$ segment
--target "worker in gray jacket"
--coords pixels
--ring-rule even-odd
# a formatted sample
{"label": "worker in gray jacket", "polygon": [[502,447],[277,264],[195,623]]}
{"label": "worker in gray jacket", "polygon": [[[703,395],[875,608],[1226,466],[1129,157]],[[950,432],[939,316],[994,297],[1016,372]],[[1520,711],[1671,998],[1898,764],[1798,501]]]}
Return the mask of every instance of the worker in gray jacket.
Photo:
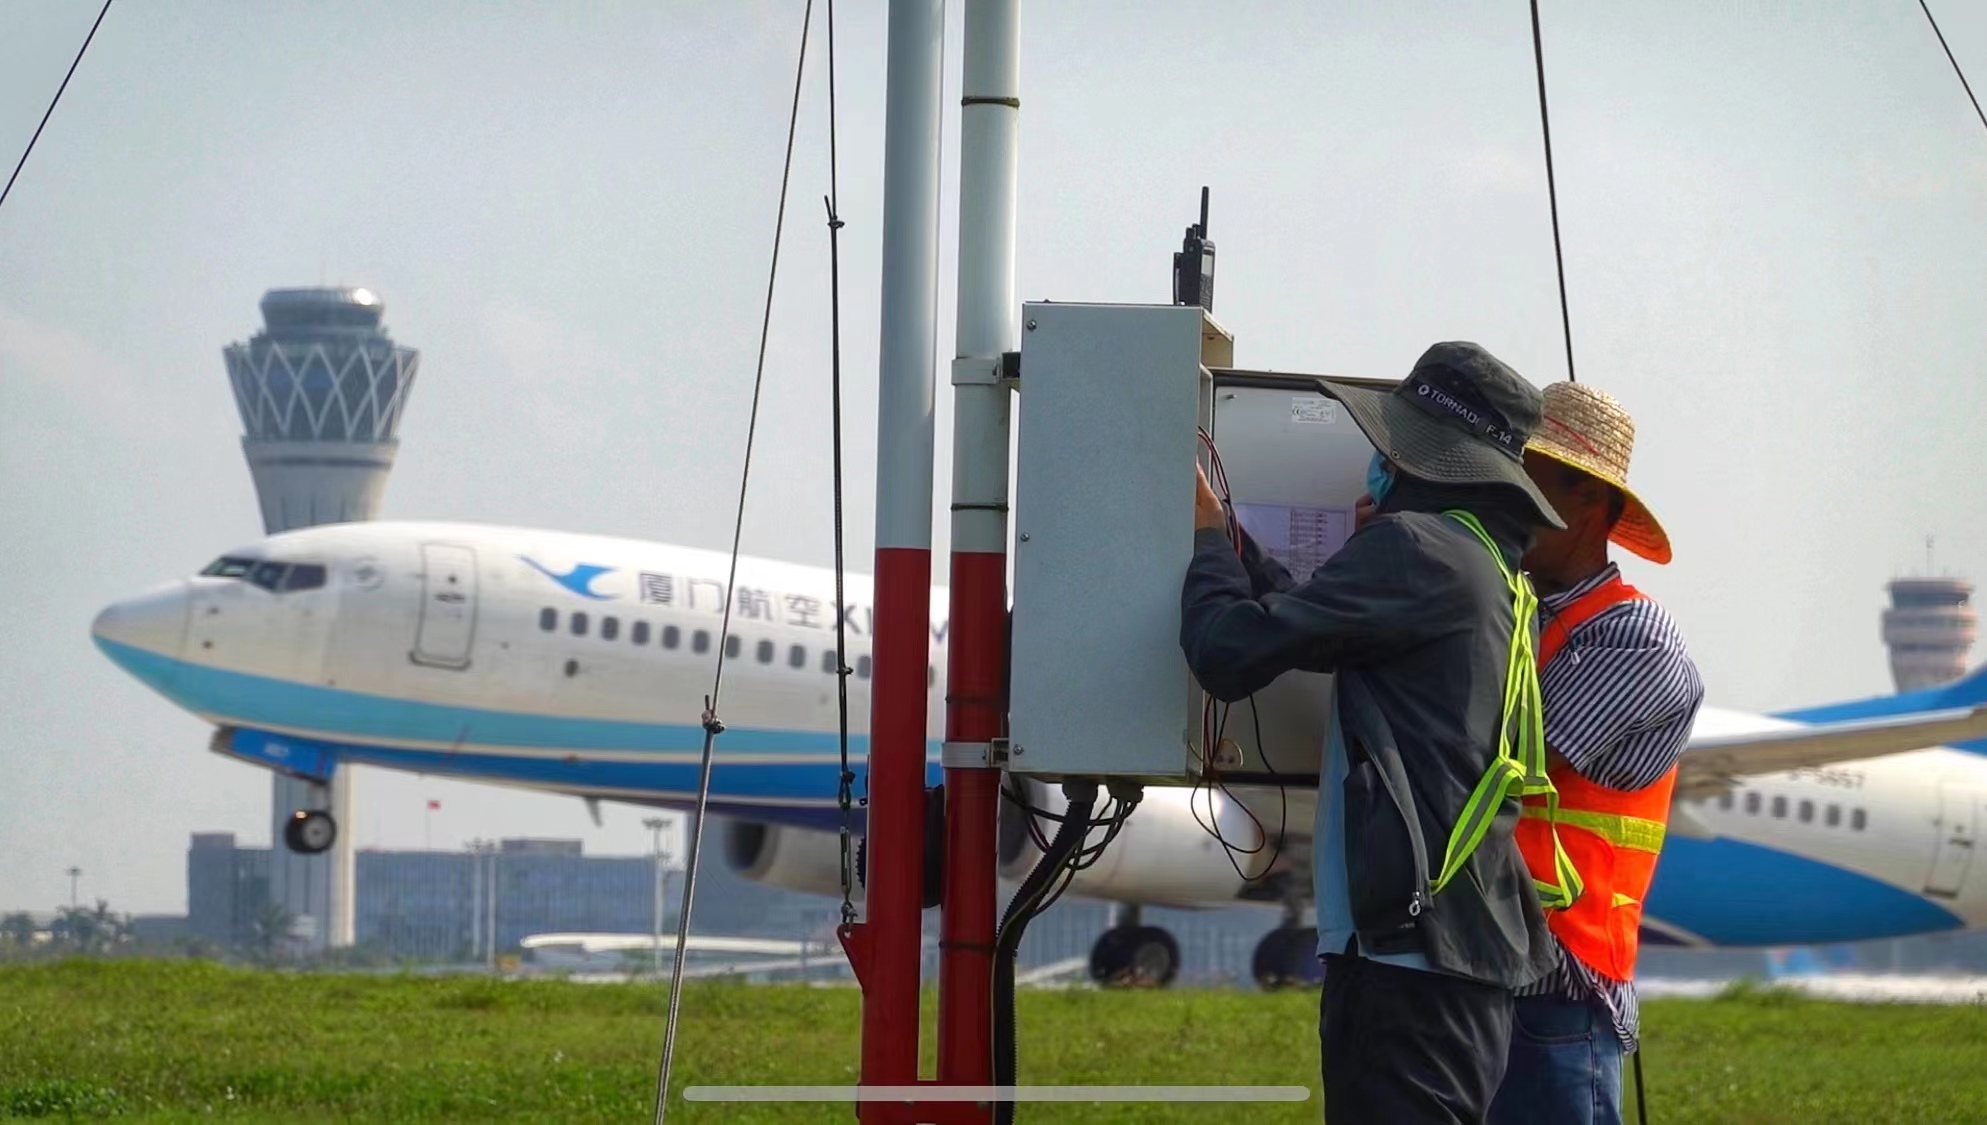
{"label": "worker in gray jacket", "polygon": [[1368,482],[1375,508],[1342,549],[1305,580],[1295,580],[1241,532],[1201,477],[1195,551],[1184,583],[1181,643],[1190,668],[1207,692],[1224,701],[1242,700],[1290,669],[1337,673],[1321,773],[1313,866],[1320,952],[1326,963],[1320,1027],[1326,1117],[1341,1122],[1481,1122],[1503,1075],[1512,1025],[1513,992],[1552,971],[1558,959],[1539,902],[1569,889],[1536,886],[1512,838],[1522,796],[1546,786],[1534,656],[1536,600],[1517,566],[1538,527],[1562,525],[1526,472],[1521,455],[1541,412],[1540,392],[1477,344],[1444,342],[1429,349],[1398,388],[1378,390],[1320,381],[1377,448]]}

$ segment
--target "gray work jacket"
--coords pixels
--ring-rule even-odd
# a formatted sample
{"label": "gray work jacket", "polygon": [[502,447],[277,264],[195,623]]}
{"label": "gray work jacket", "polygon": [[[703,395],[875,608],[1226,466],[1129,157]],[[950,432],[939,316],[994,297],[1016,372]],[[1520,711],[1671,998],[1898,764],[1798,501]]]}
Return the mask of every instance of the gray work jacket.
{"label": "gray work jacket", "polygon": [[1435,969],[1510,989],[1529,984],[1551,970],[1559,959],[1514,835],[1519,799],[1508,797],[1480,846],[1438,897],[1429,891],[1452,827],[1496,753],[1513,619],[1512,595],[1488,551],[1469,529],[1439,511],[1458,507],[1473,511],[1514,568],[1531,538],[1522,508],[1495,489],[1446,489],[1403,479],[1383,510],[1302,583],[1245,538],[1241,559],[1223,531],[1201,531],[1184,584],[1180,644],[1201,686],[1224,702],[1242,700],[1290,669],[1336,673],[1336,715],[1349,757],[1343,842],[1353,920],[1362,951],[1378,954],[1421,952]]}

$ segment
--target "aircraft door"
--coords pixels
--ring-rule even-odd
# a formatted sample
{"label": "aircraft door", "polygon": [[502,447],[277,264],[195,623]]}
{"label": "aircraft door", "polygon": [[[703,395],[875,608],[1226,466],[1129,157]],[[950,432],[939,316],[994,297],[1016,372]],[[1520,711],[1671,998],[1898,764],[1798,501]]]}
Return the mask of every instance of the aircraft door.
{"label": "aircraft door", "polygon": [[1972,789],[1950,785],[1941,785],[1941,812],[1937,827],[1938,834],[1932,863],[1925,887],[1925,893],[1951,898],[1959,895],[1976,847],[1977,829],[1977,810],[1983,795]]}
{"label": "aircraft door", "polygon": [[463,546],[431,543],[423,545],[423,592],[415,645],[411,658],[417,664],[459,670],[469,667],[475,630],[477,595],[477,571],[474,550]]}

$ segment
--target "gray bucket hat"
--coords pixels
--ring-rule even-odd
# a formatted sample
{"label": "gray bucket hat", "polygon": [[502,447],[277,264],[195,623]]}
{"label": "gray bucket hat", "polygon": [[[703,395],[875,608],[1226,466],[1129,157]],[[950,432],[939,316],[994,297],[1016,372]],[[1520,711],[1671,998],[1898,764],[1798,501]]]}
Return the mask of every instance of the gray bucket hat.
{"label": "gray bucket hat", "polygon": [[1507,484],[1523,492],[1535,508],[1539,522],[1559,530],[1566,526],[1529,476],[1522,459],[1525,447],[1543,412],[1542,393],[1482,347],[1470,342],[1443,342],[1429,347],[1399,386],[1383,390],[1319,379],[1322,392],[1344,404],[1351,418],[1381,453],[1409,476],[1441,484]]}

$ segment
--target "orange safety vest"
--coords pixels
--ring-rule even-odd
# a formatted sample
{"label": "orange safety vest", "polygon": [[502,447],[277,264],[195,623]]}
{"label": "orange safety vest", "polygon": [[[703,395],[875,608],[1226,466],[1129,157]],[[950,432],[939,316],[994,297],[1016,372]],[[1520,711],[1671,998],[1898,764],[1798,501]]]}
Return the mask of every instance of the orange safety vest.
{"label": "orange safety vest", "polygon": [[[1654,783],[1634,791],[1617,790],[1589,781],[1560,759],[1547,772],[1558,792],[1557,816],[1551,818],[1543,797],[1525,797],[1515,837],[1534,878],[1550,878],[1555,870],[1554,823],[1560,845],[1571,860],[1584,889],[1569,907],[1546,911],[1549,928],[1568,952],[1604,976],[1624,982],[1633,978],[1644,899],[1651,884],[1665,835],[1672,792],[1678,771],[1675,765]],[[1539,668],[1550,664],[1575,629],[1609,608],[1645,596],[1617,578],[1579,597],[1553,617],[1540,634]]]}

